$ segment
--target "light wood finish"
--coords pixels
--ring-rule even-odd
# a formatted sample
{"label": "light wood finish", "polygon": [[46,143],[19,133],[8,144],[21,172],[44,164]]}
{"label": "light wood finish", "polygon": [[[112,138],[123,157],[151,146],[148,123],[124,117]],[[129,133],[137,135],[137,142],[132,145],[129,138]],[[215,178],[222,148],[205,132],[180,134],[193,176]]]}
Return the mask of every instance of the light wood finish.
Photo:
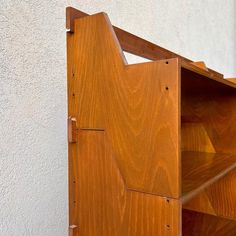
{"label": "light wood finish", "polygon": [[225,79],[234,83],[236,83],[236,78],[227,78]]}
{"label": "light wood finish", "polygon": [[219,153],[192,152],[183,152],[182,155],[182,201],[183,203],[187,201],[200,192],[217,181],[236,167],[236,154],[232,155]]}
{"label": "light wood finish", "polygon": [[[223,75],[207,67],[208,73],[205,73],[206,69],[199,68],[199,66],[194,65],[192,61],[186,58],[166,49],[148,41],[134,35],[115,26],[113,26],[114,31],[119,41],[121,48],[125,51],[133,54],[139,56],[152,60],[159,60],[164,59],[177,58],[181,59],[183,63],[183,67],[188,67],[200,74],[202,73],[209,77],[216,77],[223,78]],[[74,23],[75,19],[78,19],[82,17],[88,16],[88,14],[78,10],[71,7],[66,8],[66,27],[69,32],[74,32]]]}
{"label": "light wood finish", "polygon": [[236,210],[235,205],[236,207],[236,169],[228,174],[223,178],[205,190],[205,191],[200,194],[196,196],[190,201],[183,206],[186,209],[194,210],[196,211],[214,215],[217,216],[234,219],[236,218]]}
{"label": "light wood finish", "polygon": [[[78,127],[84,129],[102,129],[106,130],[116,157],[117,163],[128,189],[176,198],[180,196],[180,182],[175,180],[182,178],[179,172],[180,159],[179,148],[179,107],[179,64],[178,59],[173,59],[133,65],[124,65],[123,54],[116,40],[115,34],[105,14],[97,14],[92,16],[75,20],[75,34],[68,34],[68,38],[73,46],[72,58],[74,68],[70,70],[69,78],[69,114],[76,117]],[[78,65],[82,65],[83,71]]]}
{"label": "light wood finish", "polygon": [[[216,89],[209,90],[208,94],[194,94],[194,92],[190,94],[184,89],[182,89],[182,123],[185,127],[185,136],[192,132],[192,129],[189,125],[190,123],[194,124],[198,123],[203,127],[207,135],[207,139],[211,141],[212,147],[213,145],[215,151],[221,153],[236,153],[236,108],[236,89],[232,90],[224,91],[224,87],[222,90]],[[188,141],[188,144],[192,142],[193,150],[196,150],[196,143],[193,139],[192,141]],[[205,145],[205,151],[208,152],[209,150],[209,145]],[[203,151],[203,146],[198,141],[200,150]],[[194,135],[190,135],[189,138],[195,139]],[[184,124],[188,123],[188,127]]]}
{"label": "light wood finish", "polygon": [[191,211],[184,210],[183,213],[183,236],[235,236],[236,234],[236,223],[234,220],[222,219],[222,218],[204,214],[198,213]]}
{"label": "light wood finish", "polygon": [[127,235],[131,236],[136,235],[173,235],[177,235],[180,229],[180,223],[181,206],[179,201],[158,196],[135,192],[126,188],[123,177],[122,177],[118,168],[116,159],[105,131],[81,130],[78,134],[78,154],[75,161],[75,165],[77,170],[74,174],[75,187],[76,191],[73,197],[76,201],[75,206],[75,210],[71,220],[79,225],[79,236],[99,236],[103,235],[116,236]]}
{"label": "light wood finish", "polygon": [[78,230],[77,232],[78,228],[76,225],[70,225],[69,228],[69,236],[78,236]]}
{"label": "light wood finish", "polygon": [[204,70],[208,71],[208,69],[205,64],[205,62],[201,61],[197,61],[199,62],[192,62],[192,64]]}
{"label": "light wood finish", "polygon": [[[235,212],[230,210],[235,204],[236,194],[232,189],[236,177],[232,174],[236,172],[236,84],[229,80],[224,80],[223,75],[208,68],[201,62],[194,62],[111,25],[105,12],[90,16],[72,8],[67,8],[67,31],[68,109],[69,172],[69,224],[77,226],[76,231],[81,236],[109,236],[113,235],[122,236],[157,236],[170,235],[177,236],[182,234],[181,223],[182,206],[194,210],[192,226],[197,227],[199,220],[196,211],[236,219]],[[128,65],[122,50],[153,60],[152,62]],[[222,228],[226,233],[229,225],[222,225],[222,221],[204,217],[204,221]],[[190,232],[184,215],[183,233]],[[204,232],[205,226],[198,232]],[[222,204],[224,209],[219,209]]]}
{"label": "light wood finish", "polygon": [[202,123],[198,122],[183,122],[181,127],[182,151],[191,151],[215,153],[216,152],[207,132]]}

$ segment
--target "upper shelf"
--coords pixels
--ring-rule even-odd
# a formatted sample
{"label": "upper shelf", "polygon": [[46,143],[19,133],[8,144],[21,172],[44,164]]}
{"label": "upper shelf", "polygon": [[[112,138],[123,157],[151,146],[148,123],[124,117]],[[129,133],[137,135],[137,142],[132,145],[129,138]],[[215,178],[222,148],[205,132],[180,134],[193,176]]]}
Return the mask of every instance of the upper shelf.
{"label": "upper shelf", "polygon": [[184,203],[193,197],[212,184],[221,178],[235,168],[236,168],[236,155],[228,154],[213,153],[193,152],[182,152],[182,202]]}

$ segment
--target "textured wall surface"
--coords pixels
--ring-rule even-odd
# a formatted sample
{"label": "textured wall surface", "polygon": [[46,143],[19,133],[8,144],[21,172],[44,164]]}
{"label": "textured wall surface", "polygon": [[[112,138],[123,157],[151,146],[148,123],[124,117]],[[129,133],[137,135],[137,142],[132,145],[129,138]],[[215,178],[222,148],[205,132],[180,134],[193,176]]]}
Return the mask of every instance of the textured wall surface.
{"label": "textured wall surface", "polygon": [[[99,1],[73,1],[53,0],[49,1],[23,0],[0,0],[0,236],[67,236],[68,217],[67,182],[67,152],[66,129],[67,108],[66,91],[66,51],[64,17],[64,9],[68,4],[90,13],[104,11],[108,13],[112,22],[116,25],[192,59],[206,61],[207,65],[222,72],[227,76],[236,76],[236,27],[235,22],[236,4],[234,0],[214,0],[199,1],[175,0],[163,1],[159,0]],[[137,60],[133,57],[129,57],[130,63]]]}

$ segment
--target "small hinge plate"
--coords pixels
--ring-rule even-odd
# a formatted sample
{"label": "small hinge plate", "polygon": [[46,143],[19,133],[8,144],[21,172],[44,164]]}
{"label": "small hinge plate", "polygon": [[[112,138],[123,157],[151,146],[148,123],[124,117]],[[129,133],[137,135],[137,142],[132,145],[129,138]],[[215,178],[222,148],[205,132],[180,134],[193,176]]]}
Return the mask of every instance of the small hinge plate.
{"label": "small hinge plate", "polygon": [[68,120],[68,142],[71,143],[76,143],[77,141],[77,122],[75,117],[69,117]]}

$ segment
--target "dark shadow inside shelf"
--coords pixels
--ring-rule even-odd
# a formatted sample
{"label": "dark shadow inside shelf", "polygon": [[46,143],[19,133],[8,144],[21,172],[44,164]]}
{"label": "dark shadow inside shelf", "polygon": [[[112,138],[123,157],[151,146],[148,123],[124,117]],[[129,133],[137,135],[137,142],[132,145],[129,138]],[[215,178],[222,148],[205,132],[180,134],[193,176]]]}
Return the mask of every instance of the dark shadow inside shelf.
{"label": "dark shadow inside shelf", "polygon": [[182,228],[183,230],[182,235],[185,236],[211,236],[215,235],[220,236],[235,236],[236,234],[236,221],[231,219],[226,219],[224,218],[211,215],[188,210],[183,210],[182,213]]}

